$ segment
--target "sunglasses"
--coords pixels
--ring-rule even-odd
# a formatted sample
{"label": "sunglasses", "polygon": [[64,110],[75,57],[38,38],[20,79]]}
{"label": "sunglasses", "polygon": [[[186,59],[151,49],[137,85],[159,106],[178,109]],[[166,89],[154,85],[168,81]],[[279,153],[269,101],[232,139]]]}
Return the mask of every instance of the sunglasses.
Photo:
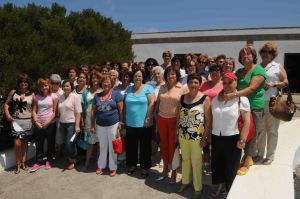
{"label": "sunglasses", "polygon": [[229,85],[233,83],[233,81],[223,81],[223,85]]}
{"label": "sunglasses", "polygon": [[272,54],[272,52],[268,50],[265,50],[261,51],[261,54],[265,54],[270,55]]}
{"label": "sunglasses", "polygon": [[207,62],[199,62],[199,64],[207,65],[209,63]]}
{"label": "sunglasses", "polygon": [[208,71],[212,73],[213,72],[220,72],[220,70],[218,69],[211,69]]}
{"label": "sunglasses", "polygon": [[58,82],[51,82],[52,85],[60,85],[60,83]]}
{"label": "sunglasses", "polygon": [[27,83],[28,85],[29,81],[25,80],[27,81],[18,81],[19,85],[21,83],[25,83],[23,84]]}

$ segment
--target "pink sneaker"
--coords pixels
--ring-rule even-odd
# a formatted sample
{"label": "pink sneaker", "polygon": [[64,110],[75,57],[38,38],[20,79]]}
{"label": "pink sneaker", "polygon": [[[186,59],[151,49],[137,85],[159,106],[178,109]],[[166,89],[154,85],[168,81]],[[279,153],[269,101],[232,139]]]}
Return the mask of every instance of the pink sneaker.
{"label": "pink sneaker", "polygon": [[34,164],[32,168],[31,168],[29,172],[32,173],[40,169],[40,166],[38,164]]}
{"label": "pink sneaker", "polygon": [[46,161],[45,168],[46,169],[51,169],[51,165],[49,161]]}

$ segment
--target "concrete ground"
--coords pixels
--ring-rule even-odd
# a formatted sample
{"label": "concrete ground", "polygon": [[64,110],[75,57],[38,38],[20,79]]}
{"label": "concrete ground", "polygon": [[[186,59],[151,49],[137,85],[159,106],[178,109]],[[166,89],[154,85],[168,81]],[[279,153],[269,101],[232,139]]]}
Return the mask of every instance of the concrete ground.
{"label": "concrete ground", "polygon": [[297,166],[299,167],[296,167],[294,175],[294,181],[295,195],[295,199],[300,199],[300,165]]}
{"label": "concrete ground", "polygon": [[[120,166],[119,174],[114,177],[110,177],[107,170],[104,175],[95,175],[96,165],[95,160],[87,172],[81,172],[80,169],[83,165],[83,157],[81,157],[80,165],[75,170],[67,171],[69,170],[64,171],[62,161],[58,161],[53,164],[53,168],[49,170],[41,169],[34,173],[30,173],[27,171],[21,171],[21,173],[16,175],[13,171],[5,171],[0,173],[0,199],[13,199],[18,198],[27,199],[44,198],[42,199],[53,198],[62,198],[66,199],[70,198],[74,199],[81,198],[88,199],[92,198],[115,199],[139,198],[148,199],[173,198],[171,199],[190,198],[193,192],[193,187],[188,188],[183,194],[177,194],[176,191],[180,185],[180,180],[181,176],[179,173],[176,184],[170,184],[168,179],[159,182],[155,181],[161,170],[157,165],[151,168],[151,172],[146,180],[141,178],[138,169],[132,177],[127,175],[124,165]],[[210,194],[215,188],[211,184],[210,176],[204,176],[204,186],[202,198],[210,198]],[[30,161],[30,165],[32,165],[33,161]]]}

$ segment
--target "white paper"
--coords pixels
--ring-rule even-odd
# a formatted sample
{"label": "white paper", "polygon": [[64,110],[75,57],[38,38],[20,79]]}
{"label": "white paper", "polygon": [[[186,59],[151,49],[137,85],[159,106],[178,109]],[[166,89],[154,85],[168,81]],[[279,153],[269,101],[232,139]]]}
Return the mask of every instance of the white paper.
{"label": "white paper", "polygon": [[75,133],[74,133],[70,140],[70,142],[73,142],[77,134]]}
{"label": "white paper", "polygon": [[21,131],[19,132],[31,130],[32,126],[32,124],[28,118],[28,120],[26,119],[22,120],[17,119],[13,120],[12,124],[15,131]]}

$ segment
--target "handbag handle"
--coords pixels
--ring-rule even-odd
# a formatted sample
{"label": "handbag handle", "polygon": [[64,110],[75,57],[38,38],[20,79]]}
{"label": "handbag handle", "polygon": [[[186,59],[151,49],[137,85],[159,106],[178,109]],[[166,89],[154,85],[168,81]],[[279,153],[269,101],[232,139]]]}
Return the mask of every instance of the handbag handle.
{"label": "handbag handle", "polygon": [[[293,100],[291,93],[290,92],[289,84],[286,88],[285,86],[287,97],[287,104],[289,104],[294,101]],[[279,94],[283,95],[284,93],[283,88],[279,88],[281,89],[278,88],[278,89]]]}
{"label": "handbag handle", "polygon": [[119,128],[117,128],[116,139],[121,137]]}

